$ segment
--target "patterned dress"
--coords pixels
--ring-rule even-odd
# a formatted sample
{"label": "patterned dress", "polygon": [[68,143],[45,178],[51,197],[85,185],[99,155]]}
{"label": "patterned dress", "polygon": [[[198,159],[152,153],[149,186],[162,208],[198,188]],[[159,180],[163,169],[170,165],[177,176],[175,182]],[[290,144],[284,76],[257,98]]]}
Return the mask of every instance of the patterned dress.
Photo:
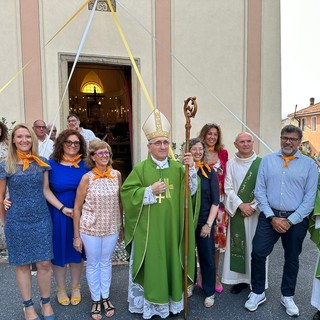
{"label": "patterned dress", "polygon": [[[45,170],[50,170],[50,167],[41,167],[35,161],[30,163],[29,168],[22,172],[22,165],[18,165],[16,174],[8,174],[5,170],[5,161],[0,161],[0,179],[6,179],[9,192],[12,204],[6,215],[5,232],[9,256],[9,264],[16,266],[30,264],[35,262],[51,260],[53,256],[52,245],[52,223],[50,214],[43,191],[43,178]],[[43,157],[42,161],[47,162]]]}
{"label": "patterned dress", "polygon": [[220,201],[219,208],[214,227],[214,235],[216,250],[219,250],[221,253],[226,251],[226,247],[227,234],[228,224],[228,215],[225,210],[223,202],[225,194],[224,191],[224,181],[226,173],[226,164],[228,160],[228,154],[227,150],[223,149],[218,152],[218,162],[209,164],[211,168],[213,168],[216,172],[218,177],[220,190]]}

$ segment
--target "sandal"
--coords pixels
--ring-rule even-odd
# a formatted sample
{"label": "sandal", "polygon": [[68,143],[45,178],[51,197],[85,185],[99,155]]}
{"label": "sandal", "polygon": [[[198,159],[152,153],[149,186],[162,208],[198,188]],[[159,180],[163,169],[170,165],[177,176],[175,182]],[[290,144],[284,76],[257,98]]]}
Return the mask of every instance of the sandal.
{"label": "sandal", "polygon": [[102,319],[101,312],[101,301],[92,301],[91,312],[90,311],[91,317],[94,320],[98,320]]}
{"label": "sandal", "polygon": [[213,306],[214,305],[214,301],[215,295],[211,295],[213,296],[206,297],[204,301],[204,306],[207,308],[209,308]]}
{"label": "sandal", "polygon": [[109,318],[113,316],[115,312],[115,308],[110,301],[110,299],[108,298],[104,299],[102,299],[102,303],[105,310],[105,316]]}
{"label": "sandal", "polygon": [[81,298],[80,285],[77,286],[73,287],[72,286],[71,302],[72,305],[74,306],[78,305],[81,301]]}
{"label": "sandal", "polygon": [[223,290],[224,289],[223,286],[220,281],[218,274],[216,274],[216,280],[215,291],[219,293],[221,293]]}
{"label": "sandal", "polygon": [[[28,299],[30,300],[23,301],[23,306],[24,318],[27,320],[31,319],[29,318],[27,318],[26,315],[26,309],[29,307],[33,306],[34,304],[32,300],[33,299]],[[40,319],[36,314],[36,318],[32,319],[33,320],[40,320]]]}
{"label": "sandal", "polygon": [[70,304],[70,300],[66,292],[65,288],[60,288],[62,289],[56,289],[57,295],[57,299],[59,304],[63,306],[68,306]]}
{"label": "sandal", "polygon": [[40,302],[41,307],[43,316],[44,318],[44,320],[55,320],[55,315],[53,312],[51,315],[47,316],[44,315],[44,312],[42,306],[43,308],[43,305],[50,303],[50,297],[45,298],[41,297]]}

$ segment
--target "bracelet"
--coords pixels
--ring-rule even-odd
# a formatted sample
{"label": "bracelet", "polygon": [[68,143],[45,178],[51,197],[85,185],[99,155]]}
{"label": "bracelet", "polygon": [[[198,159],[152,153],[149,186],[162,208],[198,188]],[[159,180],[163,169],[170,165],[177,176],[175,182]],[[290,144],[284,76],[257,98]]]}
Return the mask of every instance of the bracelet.
{"label": "bracelet", "polygon": [[65,207],[65,205],[61,205],[63,206],[58,210],[62,212]]}
{"label": "bracelet", "polygon": [[207,225],[211,230],[211,225],[210,227],[209,223],[206,222],[205,225]]}
{"label": "bracelet", "polygon": [[79,237],[78,235],[78,237],[74,237],[73,240],[75,240],[81,237]]}

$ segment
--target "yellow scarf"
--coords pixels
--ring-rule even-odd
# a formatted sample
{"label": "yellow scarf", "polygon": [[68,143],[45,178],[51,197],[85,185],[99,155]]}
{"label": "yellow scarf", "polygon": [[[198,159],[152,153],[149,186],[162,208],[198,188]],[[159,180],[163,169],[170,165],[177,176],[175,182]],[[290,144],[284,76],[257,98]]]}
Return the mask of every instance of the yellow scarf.
{"label": "yellow scarf", "polygon": [[63,155],[62,154],[62,159],[63,161],[71,163],[75,168],[79,168],[78,161],[81,157],[82,155],[80,154],[71,159],[68,158]]}
{"label": "yellow scarf", "polygon": [[205,171],[204,171],[203,167],[206,167],[209,172],[211,172],[211,168],[210,167],[206,162],[202,162],[198,161],[199,162],[195,162],[195,166],[196,168],[200,168],[201,171],[203,176],[207,178],[208,178],[208,177]]}
{"label": "yellow scarf", "polygon": [[33,160],[36,161],[39,166],[44,167],[49,167],[49,165],[41,160],[41,159],[31,153],[26,155],[21,152],[17,150],[16,151],[19,159],[23,160],[23,171],[27,170],[31,161]]}
{"label": "yellow scarf", "polygon": [[95,167],[91,170],[95,173],[95,175],[93,179],[94,180],[101,178],[115,178],[115,176],[113,176],[109,173],[111,172],[111,167],[109,166],[107,166],[106,171],[102,173],[102,171],[101,173],[97,167]]}
{"label": "yellow scarf", "polygon": [[297,157],[295,156],[285,156],[281,155],[281,158],[285,161],[284,168],[288,168],[289,161],[293,160]]}

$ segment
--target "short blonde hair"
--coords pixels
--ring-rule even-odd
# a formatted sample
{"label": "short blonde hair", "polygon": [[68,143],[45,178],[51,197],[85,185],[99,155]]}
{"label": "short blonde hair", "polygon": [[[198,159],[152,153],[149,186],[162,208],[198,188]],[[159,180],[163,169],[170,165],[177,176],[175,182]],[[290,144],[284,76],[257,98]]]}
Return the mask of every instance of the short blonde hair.
{"label": "short blonde hair", "polygon": [[88,167],[92,168],[95,167],[95,163],[92,159],[92,157],[95,153],[98,150],[107,148],[110,154],[109,153],[109,158],[108,165],[110,165],[113,163],[112,158],[112,150],[109,144],[106,142],[102,140],[95,139],[89,142],[89,151],[85,161]]}

